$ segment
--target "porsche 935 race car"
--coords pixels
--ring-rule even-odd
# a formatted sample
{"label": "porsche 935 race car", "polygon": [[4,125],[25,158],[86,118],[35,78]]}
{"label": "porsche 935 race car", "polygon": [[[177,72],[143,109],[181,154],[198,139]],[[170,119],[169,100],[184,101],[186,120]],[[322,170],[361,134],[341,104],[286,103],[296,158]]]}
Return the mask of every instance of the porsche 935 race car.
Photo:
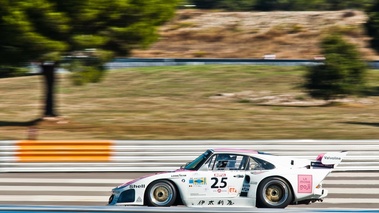
{"label": "porsche 935 race car", "polygon": [[192,161],[176,171],[157,173],[139,178],[121,185],[113,189],[107,205],[138,205],[167,207],[174,205],[182,205],[194,207],[247,207],[270,208],[284,208],[290,205],[305,204],[320,201],[327,196],[327,190],[322,188],[322,182],[326,177],[342,160],[348,152],[332,152],[320,155],[314,160],[272,155],[265,153],[251,150],[229,149],[209,149]]}

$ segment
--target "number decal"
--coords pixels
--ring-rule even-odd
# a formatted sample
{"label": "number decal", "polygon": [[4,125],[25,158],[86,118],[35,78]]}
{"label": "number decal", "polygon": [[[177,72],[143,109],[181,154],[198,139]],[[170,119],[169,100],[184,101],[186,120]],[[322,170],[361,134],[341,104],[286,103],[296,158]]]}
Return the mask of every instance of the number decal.
{"label": "number decal", "polygon": [[222,186],[221,184],[220,188],[225,188],[227,185],[227,181],[226,183],[227,177],[223,177],[221,178],[221,182]]}
{"label": "number decal", "polygon": [[[211,187],[212,188],[225,188],[227,185],[227,181],[226,183],[227,177],[218,178],[216,177],[212,177],[211,180],[214,181]],[[219,180],[220,178],[220,182]]]}
{"label": "number decal", "polygon": [[212,188],[219,188],[216,186],[218,182],[218,178],[214,177],[212,177],[211,180],[214,181],[214,182],[211,187]]}

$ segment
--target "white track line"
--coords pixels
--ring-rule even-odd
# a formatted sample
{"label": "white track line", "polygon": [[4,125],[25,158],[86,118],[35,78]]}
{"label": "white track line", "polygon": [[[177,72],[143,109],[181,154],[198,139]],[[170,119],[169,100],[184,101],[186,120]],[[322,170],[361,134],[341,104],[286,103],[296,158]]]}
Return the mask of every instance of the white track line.
{"label": "white track line", "polygon": [[378,194],[378,188],[330,188],[326,187],[325,189],[327,189],[330,195],[331,194],[350,194],[353,198],[354,196],[354,194],[367,194],[368,196],[371,195]]}
{"label": "white track line", "polygon": [[338,180],[326,180],[322,182],[325,184],[343,185],[374,185],[379,186],[379,180],[342,180],[344,181]]}
{"label": "white track line", "polygon": [[375,199],[365,198],[361,199],[351,198],[328,198],[326,197],[323,202],[323,203],[334,204],[370,204],[379,203],[379,199]]}
{"label": "white track line", "polygon": [[85,187],[75,186],[17,186],[19,187],[11,186],[0,186],[0,191],[37,191],[41,192],[45,191],[49,191],[70,192],[68,191],[75,192],[111,192],[112,188],[113,187],[97,187],[89,186]]}
{"label": "white track line", "polygon": [[353,172],[355,173],[347,172],[333,172],[327,176],[330,177],[379,177],[379,172]]}
{"label": "white track line", "polygon": [[0,201],[4,202],[4,201],[8,202],[9,201],[23,201],[44,202],[94,202],[101,202],[105,205],[107,204],[109,196],[76,196],[72,195],[68,196],[62,195],[57,196],[49,195],[0,195]]}
{"label": "white track line", "polygon": [[[108,200],[108,196],[67,196],[59,195],[61,196],[43,195],[35,195],[31,196],[23,195],[0,195],[0,201],[6,202],[18,200],[38,202],[97,202],[106,204]],[[360,204],[365,203],[370,204],[375,203],[379,203],[379,199],[373,199],[367,198],[361,199],[351,198],[353,199],[345,198],[325,198],[323,203],[334,204]]]}

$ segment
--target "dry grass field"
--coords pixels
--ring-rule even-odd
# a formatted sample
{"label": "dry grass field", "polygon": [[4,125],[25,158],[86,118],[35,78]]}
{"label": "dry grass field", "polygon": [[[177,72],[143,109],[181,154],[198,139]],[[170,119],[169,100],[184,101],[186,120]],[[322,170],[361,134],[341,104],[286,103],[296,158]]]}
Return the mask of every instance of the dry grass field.
{"label": "dry grass field", "polygon": [[321,54],[318,46],[320,39],[327,33],[334,31],[344,34],[347,40],[358,47],[365,59],[379,59],[378,54],[368,47],[368,38],[365,34],[364,24],[367,18],[363,11],[312,11],[302,12],[287,11],[265,12],[229,12],[194,10],[179,10],[173,20],[161,27],[159,31],[160,37],[159,41],[147,49],[133,51],[133,57],[188,58],[196,57],[213,58],[261,58],[267,54],[275,54],[277,58],[286,59],[311,59]]}
{"label": "dry grass field", "polygon": [[[352,97],[332,103],[309,99],[299,87],[303,80],[304,67],[228,66],[187,66],[136,68],[110,71],[102,83],[79,86],[73,86],[69,79],[69,75],[60,75],[57,91],[57,109],[61,119],[36,121],[41,115],[43,86],[41,76],[35,76],[0,79],[0,140],[16,140],[25,139],[31,136],[40,139],[220,139],[379,139],[379,112],[377,106],[379,102],[379,72],[373,69],[369,74],[369,91],[367,97]],[[180,10],[174,19],[159,29],[160,39],[148,49],[133,51],[132,57],[189,58],[197,57],[216,58],[261,58],[266,54],[275,54],[277,58],[310,59],[320,54],[318,43],[323,35],[332,31],[338,31],[344,34],[346,39],[357,45],[365,59],[379,59],[378,55],[368,48],[368,39],[364,32],[365,14],[359,11],[297,12],[226,12],[214,11]]]}
{"label": "dry grass field", "polygon": [[[134,68],[110,71],[102,83],[73,86],[67,74],[59,76],[57,92],[57,109],[62,119],[40,121],[33,126],[37,139],[49,140],[58,139],[177,139],[377,139],[379,135],[378,87],[379,72],[375,70],[369,72],[370,95],[366,97],[352,97],[339,102],[330,103],[309,99],[298,86],[302,83],[304,67],[283,67],[215,65],[216,66],[185,66]],[[34,120],[40,117],[42,110],[42,76],[23,77],[0,79],[0,140],[18,140],[28,138]]]}

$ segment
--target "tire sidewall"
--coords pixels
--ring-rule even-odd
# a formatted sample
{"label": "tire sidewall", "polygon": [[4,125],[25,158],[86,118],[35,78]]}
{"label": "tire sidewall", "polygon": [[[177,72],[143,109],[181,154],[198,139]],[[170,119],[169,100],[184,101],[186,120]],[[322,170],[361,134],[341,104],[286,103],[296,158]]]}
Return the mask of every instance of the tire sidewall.
{"label": "tire sidewall", "polygon": [[[149,185],[147,189],[146,188],[145,197],[146,205],[151,206],[163,207],[167,207],[171,206],[175,203],[177,195],[176,187],[169,181],[167,180],[157,180],[155,181],[154,181],[150,184]],[[158,205],[160,204],[155,203],[150,195],[151,194],[151,190],[158,184],[162,184],[165,185],[170,188],[172,192],[172,196],[171,200],[167,203],[163,205]]]}
{"label": "tire sidewall", "polygon": [[[264,179],[259,185],[257,193],[257,202],[256,206],[259,208],[284,208],[288,206],[292,200],[293,198],[293,194],[290,186],[283,178],[277,177],[270,177],[265,179]],[[280,187],[286,189],[288,193],[288,196],[286,200],[279,205],[273,205],[265,201],[265,192],[264,190],[266,185],[273,180],[276,184],[284,186],[285,187]]]}

